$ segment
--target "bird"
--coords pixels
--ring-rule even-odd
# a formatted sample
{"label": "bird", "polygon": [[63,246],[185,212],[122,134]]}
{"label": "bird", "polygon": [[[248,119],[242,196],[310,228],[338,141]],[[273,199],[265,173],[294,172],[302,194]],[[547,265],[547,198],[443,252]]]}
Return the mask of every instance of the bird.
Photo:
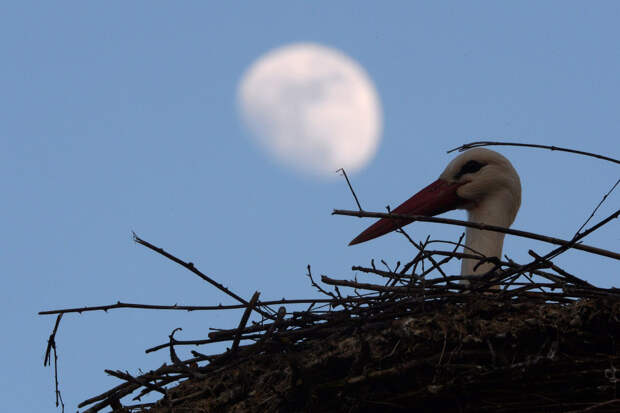
{"label": "bird", "polygon": [[[437,180],[418,192],[391,212],[395,214],[435,216],[451,210],[463,209],[468,212],[468,221],[508,228],[514,222],[521,204],[521,182],[517,172],[509,160],[499,153],[485,148],[475,148],[465,151],[450,162]],[[473,252],[488,257],[501,257],[505,233],[487,231],[468,227],[466,233],[465,252],[469,253]],[[353,245],[368,241],[388,233],[408,224],[414,220],[398,220],[383,218],[373,224],[351,241],[349,245]],[[481,260],[463,258],[461,266],[461,276],[483,274],[494,268],[494,264],[490,262],[479,264]]]}

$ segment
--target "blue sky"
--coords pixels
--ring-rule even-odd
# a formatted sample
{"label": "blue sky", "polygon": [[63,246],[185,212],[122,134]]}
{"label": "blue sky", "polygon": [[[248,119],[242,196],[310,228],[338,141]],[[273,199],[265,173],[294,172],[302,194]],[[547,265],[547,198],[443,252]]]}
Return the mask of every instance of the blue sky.
{"label": "blue sky", "polygon": [[[387,204],[394,206],[436,178],[452,157],[444,151],[471,140],[496,138],[570,147],[620,157],[620,34],[618,2],[391,2],[368,7],[359,2],[256,2],[230,7],[214,2],[141,2],[15,2],[4,4],[0,14],[0,114],[0,186],[2,190],[0,254],[4,272],[0,300],[4,336],[0,360],[5,372],[0,379],[6,411],[55,411],[52,370],[42,368],[43,350],[55,318],[35,315],[40,310],[124,301],[169,304],[212,304],[233,302],[192,274],[131,242],[131,231],[187,260],[246,298],[259,289],[263,298],[316,296],[304,275],[307,263],[319,274],[352,278],[351,265],[368,263],[371,258],[406,259],[413,251],[397,234],[351,248],[346,244],[368,224],[355,218],[330,216],[332,208],[355,208],[343,178],[320,180],[298,174],[270,160],[247,135],[240,122],[235,101],[236,86],[247,65],[268,50],[291,42],[310,41],[337,48],[359,62],[373,79],[383,106],[383,139],[377,155],[367,168],[351,178],[365,209],[382,211]],[[178,339],[205,338],[209,328],[235,326],[241,314],[120,311],[65,316],[58,337],[61,388],[68,411],[75,411],[78,403],[119,383],[102,369],[146,370],[161,365],[167,354],[144,354],[144,348],[163,342],[173,327],[183,327]],[[554,152],[506,147],[500,151],[514,163],[523,183],[523,204],[514,227],[569,239],[619,176],[615,164]],[[600,286],[617,286],[618,264],[612,260],[571,250],[556,261],[567,270]],[[408,232],[417,238],[457,239],[460,228],[415,223]],[[507,237],[504,251],[513,259],[526,262],[528,248],[547,253],[551,245]],[[617,221],[585,240],[589,244],[617,251],[620,230]],[[617,209],[620,197],[616,191],[600,209],[599,219]],[[462,210],[446,216],[464,218]]]}

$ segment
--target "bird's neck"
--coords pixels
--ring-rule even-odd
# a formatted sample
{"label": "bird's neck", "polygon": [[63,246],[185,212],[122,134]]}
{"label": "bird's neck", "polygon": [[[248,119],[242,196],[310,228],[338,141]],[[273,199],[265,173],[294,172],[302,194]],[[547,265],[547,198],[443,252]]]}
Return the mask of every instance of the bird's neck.
{"label": "bird's neck", "polygon": [[[486,231],[473,228],[467,228],[466,233],[466,247],[463,251],[468,254],[481,254],[487,257],[496,257],[501,258],[504,238],[505,234],[492,231]],[[504,227],[509,227],[514,219],[513,215],[506,212],[505,207],[495,202],[487,202],[477,205],[475,208],[468,210],[469,221]],[[479,261],[474,259],[462,259],[461,275],[483,274],[494,268],[494,264],[489,262],[480,265],[474,270]]]}

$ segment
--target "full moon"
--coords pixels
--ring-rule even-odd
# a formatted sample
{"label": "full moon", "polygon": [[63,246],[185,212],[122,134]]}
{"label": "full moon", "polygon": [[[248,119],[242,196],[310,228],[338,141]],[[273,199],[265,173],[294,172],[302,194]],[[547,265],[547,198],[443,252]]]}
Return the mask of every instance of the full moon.
{"label": "full moon", "polygon": [[238,102],[242,118],[260,145],[283,164],[314,175],[335,176],[336,169],[343,168],[348,172],[358,171],[370,161],[376,152],[381,135],[382,121],[381,108],[377,92],[368,74],[358,63],[338,50],[311,43],[300,43],[285,46],[271,51],[262,56],[251,65],[241,79],[238,89]]}

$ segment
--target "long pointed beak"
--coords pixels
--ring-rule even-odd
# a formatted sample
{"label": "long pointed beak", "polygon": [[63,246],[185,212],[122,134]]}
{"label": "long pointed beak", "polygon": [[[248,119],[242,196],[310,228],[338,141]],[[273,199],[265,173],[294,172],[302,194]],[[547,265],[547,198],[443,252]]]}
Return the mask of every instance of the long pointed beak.
{"label": "long pointed beak", "polygon": [[[457,195],[457,189],[462,184],[451,183],[441,179],[440,178],[414,195],[391,212],[395,214],[434,216],[457,208],[462,205],[464,200]],[[349,245],[355,245],[378,237],[411,223],[414,220],[399,220],[386,218],[382,218],[364,231],[349,243]]]}

